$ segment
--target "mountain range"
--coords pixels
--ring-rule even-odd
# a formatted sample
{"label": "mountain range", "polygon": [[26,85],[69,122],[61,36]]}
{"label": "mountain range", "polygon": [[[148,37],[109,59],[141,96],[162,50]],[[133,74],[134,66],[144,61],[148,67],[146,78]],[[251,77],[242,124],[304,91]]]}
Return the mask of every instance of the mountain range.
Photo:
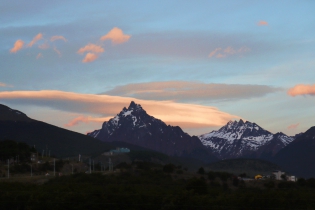
{"label": "mountain range", "polygon": [[272,135],[272,133],[262,128],[255,123],[253,123],[248,121],[244,122],[241,118],[239,121],[230,121],[224,126],[217,131],[213,131],[209,133],[198,136],[203,145],[210,149],[219,159],[229,159],[242,157],[246,157],[267,159],[271,159],[276,153],[289,144],[294,140],[294,137],[290,137],[280,132]]}
{"label": "mountain range", "polygon": [[294,136],[288,136],[280,132],[273,134],[254,123],[242,120],[229,122],[219,130],[198,136],[192,136],[182,131],[181,127],[167,125],[162,121],[147,114],[145,110],[138,104],[131,102],[128,108],[125,108],[113,118],[103,123],[102,128],[85,135],[54,126],[43,122],[32,119],[22,112],[0,104],[0,140],[4,140],[9,139],[26,143],[34,147],[40,152],[47,149],[51,150],[51,154],[61,157],[77,156],[79,154],[99,154],[110,149],[126,144],[138,146],[147,150],[160,152],[171,156],[189,158],[202,160],[205,163],[210,163],[221,159],[246,158],[267,159],[277,164],[289,173],[299,176],[308,177],[315,177],[315,165],[313,161],[315,157],[315,127],[312,127],[304,133],[301,133]]}
{"label": "mountain range", "polygon": [[86,134],[105,142],[111,142],[120,141],[130,143],[137,145],[173,156],[186,157],[193,157],[208,162],[212,162],[218,159],[213,156],[211,151],[208,150],[203,146],[198,137],[190,135],[182,131],[181,127],[167,125],[162,121],[147,114],[145,110],[140,105],[135,103],[132,101],[128,108],[124,107],[121,112],[111,119],[103,123],[102,128]]}

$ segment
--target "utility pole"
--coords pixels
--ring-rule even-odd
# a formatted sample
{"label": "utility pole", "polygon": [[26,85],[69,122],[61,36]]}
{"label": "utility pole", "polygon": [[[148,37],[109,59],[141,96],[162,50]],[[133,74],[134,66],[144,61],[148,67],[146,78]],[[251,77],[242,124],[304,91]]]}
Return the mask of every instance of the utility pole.
{"label": "utility pole", "polygon": [[49,158],[50,156],[50,149],[49,151]]}
{"label": "utility pole", "polygon": [[89,158],[90,171],[90,175],[91,173],[91,159]]}
{"label": "utility pole", "polygon": [[31,178],[32,176],[32,163],[31,165]]}
{"label": "utility pole", "polygon": [[10,165],[9,162],[9,158],[8,161],[8,179],[10,175],[9,171],[9,167]]}
{"label": "utility pole", "polygon": [[71,164],[72,166],[72,175],[73,173],[73,164]]}
{"label": "utility pole", "polygon": [[94,164],[94,159],[93,162],[93,171],[95,171]]}
{"label": "utility pole", "polygon": [[44,151],[43,149],[42,157],[43,159]]}
{"label": "utility pole", "polygon": [[54,177],[55,175],[55,157],[54,159]]}

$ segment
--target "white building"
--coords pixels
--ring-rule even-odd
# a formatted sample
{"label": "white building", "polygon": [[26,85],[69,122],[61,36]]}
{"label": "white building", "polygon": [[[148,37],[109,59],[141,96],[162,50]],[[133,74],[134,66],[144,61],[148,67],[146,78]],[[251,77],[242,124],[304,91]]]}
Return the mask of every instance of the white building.
{"label": "white building", "polygon": [[275,175],[275,179],[278,180],[282,180],[281,176],[286,174],[284,173],[286,172],[283,172],[279,170],[275,171],[273,171],[272,174]]}

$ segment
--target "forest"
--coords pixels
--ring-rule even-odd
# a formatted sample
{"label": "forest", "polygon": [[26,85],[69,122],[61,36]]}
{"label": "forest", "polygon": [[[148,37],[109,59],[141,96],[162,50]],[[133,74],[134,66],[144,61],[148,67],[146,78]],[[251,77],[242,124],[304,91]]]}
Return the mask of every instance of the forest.
{"label": "forest", "polygon": [[[0,209],[134,209],[315,209],[315,178],[306,179],[300,178],[297,182],[281,181],[270,179],[245,181],[241,178],[247,177],[246,173],[238,174],[206,170],[202,167],[195,171],[190,171],[181,165],[156,163],[148,161],[148,153],[141,152],[137,155],[133,154],[132,162],[128,163],[124,162],[116,165],[112,172],[107,168],[103,170],[97,165],[93,171],[72,170],[72,174],[55,173],[57,175],[44,176],[44,174],[53,170],[51,161],[44,162],[33,168],[35,176],[30,177],[30,155],[37,151],[24,144],[11,141],[4,141],[0,144],[2,160],[9,159],[14,160],[11,166],[12,177],[8,178],[5,173],[7,169],[3,160],[1,169],[4,176],[0,180]],[[54,163],[56,172],[69,165],[69,161],[59,159]]]}
{"label": "forest", "polygon": [[77,173],[72,175],[52,177],[46,183],[20,182],[10,182],[2,178],[0,185],[0,209],[100,209],[104,208],[113,209],[225,209],[315,209],[315,179],[299,179],[296,183],[284,181],[266,180],[256,180],[249,182],[242,181],[232,174],[221,172],[206,172],[201,168],[195,173],[188,173],[179,166],[168,164],[164,166],[147,162],[135,162],[131,164],[123,163],[117,166],[112,174],[96,173],[89,174],[83,173]]}

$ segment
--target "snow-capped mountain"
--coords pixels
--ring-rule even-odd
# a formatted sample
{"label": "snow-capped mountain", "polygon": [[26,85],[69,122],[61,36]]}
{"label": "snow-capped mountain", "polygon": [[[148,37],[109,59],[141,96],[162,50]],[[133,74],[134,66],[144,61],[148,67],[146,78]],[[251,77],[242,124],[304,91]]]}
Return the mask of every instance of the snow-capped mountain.
{"label": "snow-capped mountain", "polygon": [[295,139],[286,135],[282,133],[273,134],[257,125],[256,123],[252,123],[247,121],[240,120],[238,121],[231,121],[217,131],[213,131],[209,133],[198,136],[203,145],[209,148],[218,158],[222,159],[244,157],[268,158],[276,154],[278,151],[286,146]]}
{"label": "snow-capped mountain", "polygon": [[137,145],[173,156],[188,156],[202,159],[207,162],[216,159],[202,144],[196,135],[192,137],[183,131],[180,127],[167,125],[162,121],[147,114],[145,110],[138,104],[131,102],[128,108],[123,107],[122,111],[113,118],[103,123],[102,128],[87,134],[88,135],[106,142],[121,141]]}

